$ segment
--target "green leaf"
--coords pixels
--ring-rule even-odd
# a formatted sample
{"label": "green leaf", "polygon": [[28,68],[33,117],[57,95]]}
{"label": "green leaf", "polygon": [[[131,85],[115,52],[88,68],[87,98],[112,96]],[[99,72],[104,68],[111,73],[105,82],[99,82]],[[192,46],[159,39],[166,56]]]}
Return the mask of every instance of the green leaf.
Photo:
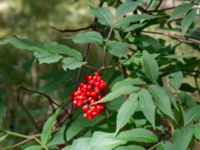
{"label": "green leaf", "polygon": [[165,92],[163,88],[158,85],[151,85],[150,87],[149,85],[149,90],[151,94],[154,99],[157,106],[162,112],[173,119],[173,117],[171,109],[171,104],[169,98]]}
{"label": "green leaf", "polygon": [[52,140],[49,142],[47,146],[49,147],[54,146],[65,143],[66,141],[64,139],[64,135],[66,132],[66,125],[63,125],[59,130],[56,134],[55,132],[55,135],[54,135]]}
{"label": "green leaf", "polygon": [[81,116],[79,117],[71,124],[66,133],[66,136],[68,141],[70,140],[81,131],[85,129],[90,127],[95,126],[101,121],[105,118],[101,116],[96,117],[92,120],[88,120],[84,118],[82,117],[84,116]]}
{"label": "green leaf", "polygon": [[61,150],[72,150],[72,146],[70,145],[68,146],[67,146]]}
{"label": "green leaf", "polygon": [[9,44],[10,44],[17,48],[22,49],[26,49],[32,51],[40,50],[44,50],[43,45],[38,43],[34,43],[33,41],[25,39],[13,38],[10,38],[6,39],[1,39],[0,41],[0,45]]}
{"label": "green leaf", "polygon": [[28,147],[23,150],[42,150],[42,149],[41,145],[32,145]]}
{"label": "green leaf", "polygon": [[186,126],[193,122],[193,121],[197,121],[200,120],[200,105],[195,105],[197,106],[194,106],[187,111],[184,115],[184,126]]}
{"label": "green leaf", "polygon": [[179,18],[184,16],[188,11],[192,9],[193,5],[194,4],[187,3],[185,3],[175,8],[174,12],[173,12],[168,21],[172,21],[171,20]]}
{"label": "green leaf", "polygon": [[197,125],[193,126],[193,133],[196,139],[200,140],[200,125]]}
{"label": "green leaf", "polygon": [[133,2],[135,1],[127,1],[125,2],[118,7],[116,11],[116,16],[117,18],[121,16],[123,17],[126,13],[131,12],[132,12],[136,9],[139,4],[139,2],[137,1]]}
{"label": "green leaf", "polygon": [[74,140],[72,146],[72,148],[70,149],[75,150],[90,150],[88,146],[91,140],[91,138],[81,138]]}
{"label": "green leaf", "polygon": [[113,150],[144,150],[146,149],[140,146],[134,145],[129,145],[127,146],[120,146]]}
{"label": "green leaf", "polygon": [[97,17],[99,23],[106,26],[111,26],[112,24],[112,15],[109,9],[107,8],[102,8],[100,7],[96,8],[92,7],[91,6],[90,11],[95,17]]}
{"label": "green leaf", "polygon": [[158,141],[158,139],[156,135],[152,132],[146,129],[142,128],[135,128],[137,129],[133,129],[125,131],[124,131],[120,133],[119,134],[116,138],[119,139],[129,141],[139,142],[150,143],[154,143]]}
{"label": "green leaf", "polygon": [[177,107],[176,99],[172,92],[166,87],[164,87],[164,89],[169,98],[171,103],[177,111],[178,109],[179,111],[178,105]]}
{"label": "green leaf", "polygon": [[88,150],[111,150],[120,145],[122,145],[126,143],[126,141],[124,140],[122,140],[114,138],[112,133],[99,132],[95,132],[90,143],[89,147],[90,149]]}
{"label": "green leaf", "polygon": [[126,86],[119,87],[118,89],[117,89],[113,91],[108,94],[103,98],[99,101],[95,103],[101,103],[111,101],[118,97],[122,95],[125,95],[130,94],[139,90],[139,88],[134,86],[128,85]]}
{"label": "green leaf", "polygon": [[174,132],[173,137],[174,148],[176,149],[177,148],[180,150],[187,150],[188,147],[193,135],[192,129],[190,128],[181,128],[183,129],[178,129]]}
{"label": "green leaf", "polygon": [[155,129],[155,110],[156,108],[151,95],[148,90],[144,89],[142,89],[139,94],[139,105],[143,113],[147,119],[152,125]]}
{"label": "green leaf", "polygon": [[48,64],[57,62],[64,57],[58,54],[54,54],[50,53],[47,51],[36,51],[35,53],[34,51],[34,56],[38,59],[39,63],[39,64],[46,63]]}
{"label": "green leaf", "polygon": [[82,56],[81,53],[73,49],[68,47],[69,46],[59,44],[55,42],[44,43],[36,43],[30,40],[26,39],[13,38],[9,38],[7,39],[0,39],[0,45],[9,44],[10,44],[17,48],[22,49],[33,51],[42,52],[47,53],[48,52],[52,54],[62,54],[74,57],[78,59],[78,60],[82,60]]}
{"label": "green leaf", "polygon": [[196,9],[191,10],[188,14],[185,15],[181,23],[181,27],[183,35],[187,32],[190,26],[191,26],[195,19],[196,13]]}
{"label": "green leaf", "polygon": [[130,95],[128,99],[124,102],[120,108],[118,113],[117,115],[117,119],[116,134],[120,131],[119,130],[127,124],[132,116],[135,112],[138,105],[138,94],[134,94]]}
{"label": "green leaf", "polygon": [[154,38],[154,37],[146,35],[140,35],[139,39],[141,42],[145,47],[150,46],[155,50],[153,51],[157,51],[160,52],[160,50],[162,47],[162,46],[159,41]]}
{"label": "green leaf", "polygon": [[138,78],[131,78],[129,77],[125,79],[116,83],[115,83],[111,89],[111,91],[117,90],[118,88],[129,85],[144,85],[145,83],[145,82]]}
{"label": "green leaf", "polygon": [[48,50],[48,51],[56,54],[60,54],[67,55],[73,57],[74,57],[79,60],[82,60],[82,56],[80,52],[65,45],[59,44],[55,42],[51,42],[49,43],[45,43],[44,45],[44,49]]}
{"label": "green leaf", "polygon": [[160,143],[157,147],[157,150],[174,150],[174,147],[172,143],[168,141],[166,141],[163,143],[164,142]]}
{"label": "green leaf", "polygon": [[143,23],[141,24],[135,24],[131,25],[126,28],[125,27],[125,32],[128,32],[133,31],[137,29],[145,26],[147,24]]}
{"label": "green leaf", "polygon": [[108,41],[108,45],[107,43],[109,53],[112,55],[116,56],[117,57],[122,57],[127,58],[127,45],[124,43],[116,41]]}
{"label": "green leaf", "polygon": [[170,74],[169,78],[169,82],[175,89],[179,89],[182,83],[183,77],[183,75],[181,71],[180,71],[178,72],[177,72]]}
{"label": "green leaf", "polygon": [[88,62],[82,62],[72,57],[66,57],[68,58],[64,58],[63,61],[63,69],[66,70],[68,69],[73,70],[80,67]]}
{"label": "green leaf", "polygon": [[142,56],[143,61],[143,65],[145,74],[149,80],[153,82],[154,83],[156,83],[159,75],[159,69],[158,65],[156,61],[153,57],[153,56],[148,53],[147,51],[143,51],[143,58]]}
{"label": "green leaf", "polygon": [[89,31],[91,32],[80,33],[74,36],[73,38],[73,42],[76,43],[82,43],[80,44],[90,43],[102,45],[103,43],[103,38],[100,33],[93,31]]}
{"label": "green leaf", "polygon": [[42,130],[41,136],[41,140],[43,144],[47,144],[51,138],[52,134],[52,130],[56,121],[56,119],[60,112],[60,109],[57,109],[55,113],[51,116],[50,116],[46,122],[45,123]]}
{"label": "green leaf", "polygon": [[144,20],[150,20],[156,18],[156,16],[149,15],[145,14],[138,14],[136,15],[132,15],[117,21],[115,25],[114,24],[114,28],[121,28],[121,27],[125,28],[131,24],[132,23],[133,23]]}
{"label": "green leaf", "polygon": [[4,141],[8,136],[8,134],[4,135],[0,137],[0,142]]}

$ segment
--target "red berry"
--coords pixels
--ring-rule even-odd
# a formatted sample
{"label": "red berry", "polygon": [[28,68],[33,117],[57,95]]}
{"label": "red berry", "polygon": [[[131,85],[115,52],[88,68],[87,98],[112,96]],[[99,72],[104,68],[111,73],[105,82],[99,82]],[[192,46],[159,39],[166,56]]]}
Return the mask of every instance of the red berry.
{"label": "red berry", "polygon": [[103,109],[105,108],[105,104],[94,104],[94,103],[102,98],[107,92],[107,85],[106,83],[99,74],[98,70],[97,72],[94,73],[94,76],[89,75],[85,75],[85,78],[86,82],[81,82],[78,87],[76,91],[71,93],[71,97],[70,99],[72,102],[76,107],[81,107],[82,105],[82,110],[85,112],[83,116],[83,117],[88,119],[92,119],[96,116],[100,114]]}
{"label": "red berry", "polygon": [[89,110],[89,104],[88,106],[87,104],[82,107],[82,108],[85,112]]}

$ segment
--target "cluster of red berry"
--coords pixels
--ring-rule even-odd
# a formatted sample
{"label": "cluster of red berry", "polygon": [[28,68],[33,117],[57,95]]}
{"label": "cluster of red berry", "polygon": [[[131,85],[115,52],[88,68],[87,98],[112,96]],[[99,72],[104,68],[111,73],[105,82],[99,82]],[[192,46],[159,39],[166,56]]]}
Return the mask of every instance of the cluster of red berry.
{"label": "cluster of red berry", "polygon": [[102,104],[92,104],[94,103],[97,101],[98,101],[104,97],[107,91],[107,85],[106,83],[99,74],[99,72],[95,72],[94,75],[95,76],[89,75],[85,76],[86,81],[79,84],[78,89],[74,92],[72,93],[71,98],[72,103],[77,107],[82,107],[83,111],[85,112],[84,115],[85,118],[92,119],[96,116],[100,114],[105,107],[105,104],[101,103]]}

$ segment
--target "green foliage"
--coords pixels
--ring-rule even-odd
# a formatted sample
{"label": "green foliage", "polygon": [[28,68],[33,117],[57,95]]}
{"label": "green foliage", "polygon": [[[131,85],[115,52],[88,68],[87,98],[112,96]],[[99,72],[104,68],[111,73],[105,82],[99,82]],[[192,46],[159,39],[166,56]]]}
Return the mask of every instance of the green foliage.
{"label": "green foliage", "polygon": [[148,90],[144,89],[143,88],[139,94],[139,105],[142,111],[147,119],[152,125],[155,129],[155,111],[156,107],[154,103],[151,95]]}
{"label": "green foliage", "polygon": [[92,31],[88,32],[82,33],[76,35],[73,37],[73,41],[76,43],[80,43],[82,44],[87,43],[100,44],[100,46],[103,42],[103,38],[100,33]]}
{"label": "green foliage", "polygon": [[143,63],[144,71],[149,80],[150,80],[155,83],[156,83],[159,75],[159,70],[158,65],[156,61],[148,52],[144,51],[143,54]]}
{"label": "green foliage", "polygon": [[[26,19],[22,22],[27,22],[29,30],[35,30],[31,34],[25,33],[21,35],[16,31],[11,34],[4,33],[8,38],[4,37],[0,39],[0,81],[0,143],[0,147],[4,149],[47,150],[135,150],[155,149],[160,150],[181,150],[194,149],[196,141],[200,141],[200,107],[199,103],[200,91],[200,59],[199,54],[200,50],[198,6],[200,2],[196,0],[192,2],[188,0],[173,3],[173,7],[169,6],[171,0],[166,5],[164,1],[148,0],[144,1],[138,0],[125,0],[121,1],[109,0],[91,1],[90,3],[83,1],[65,1],[61,0],[44,5],[36,1],[27,0],[23,6],[22,17],[15,14],[14,18],[27,17],[33,10],[44,11],[48,19],[56,22],[56,26],[62,26],[56,19],[63,15],[62,23],[69,29],[63,30],[53,27],[54,34],[48,35],[46,29],[41,33],[37,29],[41,26],[48,28],[50,24],[34,16],[34,22],[40,22],[29,27],[30,23]],[[92,88],[97,87],[96,81],[100,81],[102,77],[108,87],[102,90],[103,82],[99,82],[98,88],[88,92],[89,87],[80,88],[82,94],[71,100],[71,95],[75,95],[79,92],[72,93],[77,90],[78,84],[85,82],[84,78],[91,79]],[[97,116],[87,119],[86,111],[87,107],[96,109],[93,113],[105,104],[105,109]],[[85,99],[81,107],[74,106],[71,102],[78,103],[83,98]],[[78,29],[73,23],[81,17],[85,22],[79,22]],[[97,71],[102,76],[98,78],[85,75],[93,75]],[[89,103],[89,95],[93,95],[94,102]],[[100,96],[95,96],[100,88],[102,92]],[[62,9],[66,10],[62,15],[57,12]],[[65,35],[58,34],[58,31],[66,32]],[[50,15],[51,9],[54,17]],[[12,38],[13,34],[18,35]],[[28,36],[29,38],[19,38]],[[72,38],[62,38],[66,36]],[[70,18],[66,19],[67,14]]]}
{"label": "green foliage", "polygon": [[48,118],[49,119],[45,122],[41,135],[41,141],[45,144],[47,144],[51,138],[52,136],[52,130],[54,126],[55,122],[56,124],[56,119],[59,114],[60,110],[59,108],[55,113],[56,114],[54,114]]}
{"label": "green foliage", "polygon": [[108,44],[108,50],[110,54],[114,56],[127,58],[127,47],[125,43],[114,41],[109,41]]}
{"label": "green foliage", "polygon": [[156,135],[152,132],[146,129],[136,128],[138,129],[133,129],[121,132],[117,137],[119,139],[125,140],[128,141],[142,142],[147,143],[154,143],[158,141],[158,139]]}
{"label": "green foliage", "polygon": [[96,17],[97,17],[97,18],[100,24],[101,23],[103,25],[107,26],[111,26],[112,24],[112,15],[108,8],[102,7],[103,8],[97,7],[99,8],[92,8],[94,7],[90,8],[90,12]]}
{"label": "green foliage", "polygon": [[173,12],[168,21],[173,20],[171,19],[176,19],[180,17],[183,17],[185,13],[186,14],[191,8],[192,10],[193,5],[189,3],[184,3],[186,4],[183,4],[177,7]]}
{"label": "green foliage", "polygon": [[151,85],[149,88],[149,90],[152,95],[152,97],[153,97],[158,108],[165,114],[171,117],[172,119],[173,117],[171,109],[171,104],[169,98],[165,92],[163,88],[157,85]]}
{"label": "green foliage", "polygon": [[128,99],[124,102],[120,108],[118,113],[117,116],[117,120],[116,135],[119,131],[119,130],[127,124],[132,116],[135,112],[136,109],[138,105],[138,95],[136,94],[131,94]]}

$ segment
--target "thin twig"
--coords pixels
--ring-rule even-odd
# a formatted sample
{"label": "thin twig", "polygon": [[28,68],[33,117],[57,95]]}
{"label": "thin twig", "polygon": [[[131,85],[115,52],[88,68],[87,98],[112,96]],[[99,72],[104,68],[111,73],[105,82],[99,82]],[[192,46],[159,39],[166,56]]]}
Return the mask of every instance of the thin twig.
{"label": "thin twig", "polygon": [[106,40],[102,53],[102,63],[105,68],[106,68],[106,47],[111,36],[113,29],[114,28],[110,28],[108,35],[106,39]]}
{"label": "thin twig", "polygon": [[146,31],[140,31],[144,33],[155,34],[161,35],[167,37],[178,40],[183,42],[195,44],[200,44],[200,40],[190,38],[179,36],[181,35],[175,35],[177,34],[172,35],[172,34],[165,32],[161,33],[163,32]]}
{"label": "thin twig", "polygon": [[28,117],[31,121],[32,123],[39,132],[41,131],[41,130],[37,123],[31,114],[25,106],[24,104],[20,99],[20,90],[18,87],[17,92],[17,99],[16,99],[19,105],[24,111],[28,116]]}
{"label": "thin twig", "polygon": [[70,116],[72,115],[68,112],[69,111],[64,108],[50,97],[50,96],[44,93],[30,89],[24,87],[20,85],[19,88],[29,92],[38,94],[43,96],[51,103],[62,109],[68,116]]}
{"label": "thin twig", "polygon": [[10,150],[20,146],[34,139],[35,138],[28,138],[24,140],[11,146],[9,146],[3,149],[4,150]]}
{"label": "thin twig", "polygon": [[[80,67],[77,74],[76,83],[76,89],[78,87],[80,80],[81,74],[83,67],[84,66]],[[83,56],[83,60],[81,61],[85,61],[88,55],[89,50],[91,46],[91,44],[88,44],[88,45],[84,52]]]}
{"label": "thin twig", "polygon": [[163,1],[164,0],[160,0],[158,4],[154,10],[155,11],[159,10],[158,9],[161,5]]}

